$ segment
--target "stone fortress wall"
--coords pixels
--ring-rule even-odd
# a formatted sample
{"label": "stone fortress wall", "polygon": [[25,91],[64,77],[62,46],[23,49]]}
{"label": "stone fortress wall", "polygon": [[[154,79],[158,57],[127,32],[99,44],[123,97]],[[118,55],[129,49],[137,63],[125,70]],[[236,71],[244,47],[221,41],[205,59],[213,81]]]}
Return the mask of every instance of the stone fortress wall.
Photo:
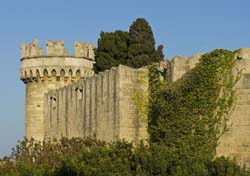
{"label": "stone fortress wall", "polygon": [[236,54],[237,59],[237,63],[233,71],[233,75],[236,75],[239,70],[242,70],[241,78],[235,87],[236,95],[236,105],[234,109],[230,115],[228,125],[231,126],[227,132],[223,134],[220,140],[220,144],[217,148],[217,153],[220,157],[220,155],[230,156],[231,158],[235,157],[240,164],[243,165],[245,164],[248,167],[250,167],[250,48],[239,49],[237,56]]}
{"label": "stone fortress wall", "polygon": [[[52,138],[69,137],[94,137],[101,140],[112,141],[119,139],[123,139],[136,142],[148,139],[147,128],[147,123],[140,116],[137,108],[131,96],[135,90],[147,93],[147,87],[141,85],[139,80],[147,78],[148,71],[147,68],[134,69],[129,67],[120,65],[119,67],[94,75],[92,70],[94,61],[93,45],[89,45],[83,42],[75,42],[75,56],[69,56],[67,51],[63,46],[63,41],[55,42],[47,41],[47,54],[42,56],[42,49],[38,48],[38,42],[34,41],[29,45],[22,45],[22,53],[21,78],[26,85],[26,137],[33,137],[39,140]],[[235,110],[230,115],[229,125],[231,125],[230,129],[221,137],[219,146],[217,148],[217,155],[223,155],[236,158],[239,163],[250,166],[250,49],[240,49],[237,55],[237,64],[232,73],[235,75],[237,69],[243,69],[242,77],[235,87],[237,98]],[[161,71],[165,70],[162,78],[174,82],[195,66],[201,58],[201,53],[190,57],[177,56],[170,60],[164,61],[159,64],[159,68]]]}
{"label": "stone fortress wall", "polygon": [[120,65],[120,66],[93,76],[93,77],[80,80],[73,84],[56,90],[50,91],[45,95],[45,139],[51,138],[72,137],[93,137],[101,140],[110,141],[114,141],[120,139],[136,142],[147,139],[147,124],[140,118],[134,103],[131,98],[134,88],[140,86],[136,81],[147,77],[148,70],[144,68],[139,69],[135,69],[125,66]]}

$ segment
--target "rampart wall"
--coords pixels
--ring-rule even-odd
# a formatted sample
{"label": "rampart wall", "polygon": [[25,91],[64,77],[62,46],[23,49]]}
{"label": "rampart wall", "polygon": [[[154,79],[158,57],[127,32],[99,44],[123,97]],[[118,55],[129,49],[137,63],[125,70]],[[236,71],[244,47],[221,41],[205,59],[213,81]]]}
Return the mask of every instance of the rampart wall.
{"label": "rampart wall", "polygon": [[229,117],[228,125],[230,129],[222,135],[219,146],[217,148],[217,153],[220,157],[220,155],[228,156],[232,158],[236,158],[238,162],[242,165],[247,165],[245,166],[250,167],[250,48],[243,48],[245,49],[240,49],[236,55],[237,59],[237,63],[233,71],[233,75],[237,75],[238,71],[242,71],[241,78],[238,82],[235,87],[236,95],[236,105]]}
{"label": "rampart wall", "polygon": [[178,79],[182,77],[185,73],[195,67],[198,62],[199,64],[200,57],[201,59],[201,54],[197,54],[190,57],[181,56],[177,56],[172,59],[171,58],[170,65],[170,73],[169,78],[170,76],[170,82],[174,82]]}
{"label": "rampart wall", "polygon": [[147,138],[147,124],[139,117],[139,113],[131,97],[134,89],[141,88],[145,90],[140,84],[139,80],[147,78],[148,71],[146,68],[136,69],[121,65],[118,67],[98,74],[90,78],[86,78],[75,83],[56,90],[50,91],[46,94],[44,100],[45,104],[44,108],[45,120],[45,139],[51,138],[70,137],[95,137],[95,138],[107,141],[112,141],[120,139],[124,139],[136,142]]}

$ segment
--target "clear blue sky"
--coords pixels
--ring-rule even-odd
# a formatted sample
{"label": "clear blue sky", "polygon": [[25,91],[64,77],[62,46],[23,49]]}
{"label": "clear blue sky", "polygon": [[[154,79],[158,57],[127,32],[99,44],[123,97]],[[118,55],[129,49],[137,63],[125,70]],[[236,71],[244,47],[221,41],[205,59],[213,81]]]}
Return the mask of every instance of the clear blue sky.
{"label": "clear blue sky", "polygon": [[129,26],[136,18],[141,17],[146,18],[150,24],[153,30],[157,44],[163,44],[165,57],[170,58],[176,55],[192,55],[196,53],[202,53],[210,51],[216,48],[224,48],[234,50],[243,47],[250,47],[250,0],[139,0],[77,0],[6,0],[0,2],[0,63],[1,61],[0,73],[0,157],[7,155],[11,152],[11,147],[15,146],[17,140],[22,139],[24,134],[24,126],[25,88],[23,84],[19,79],[20,53],[19,45],[23,42],[29,42],[34,39],[39,39],[41,46],[45,46],[45,40],[50,39],[55,40],[64,39],[66,47],[72,49],[73,45],[73,41],[77,39],[86,41],[90,41],[96,44],[100,31],[128,30]]}

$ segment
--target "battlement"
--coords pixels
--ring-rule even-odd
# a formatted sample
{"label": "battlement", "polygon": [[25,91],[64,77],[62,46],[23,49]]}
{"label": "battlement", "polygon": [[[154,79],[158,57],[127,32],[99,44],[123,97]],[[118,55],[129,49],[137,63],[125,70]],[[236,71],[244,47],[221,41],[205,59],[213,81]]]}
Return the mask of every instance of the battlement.
{"label": "battlement", "polygon": [[32,57],[38,56],[42,56],[43,55],[43,51],[41,47],[40,49],[38,46],[39,42],[38,40],[36,40],[32,41],[32,42],[28,44],[24,43],[22,43],[21,48],[21,58]]}
{"label": "battlement", "polygon": [[74,44],[74,51],[75,53],[73,54],[77,57],[86,57],[95,59],[94,58],[94,45],[91,43],[82,42],[78,41],[75,41]]}
{"label": "battlement", "polygon": [[22,51],[21,58],[22,56],[21,63],[20,78],[26,83],[37,81],[41,80],[41,81],[54,79],[55,77],[58,81],[63,80],[67,80],[72,81],[85,77],[89,77],[93,75],[94,53],[93,48],[94,50],[94,45],[89,43],[83,42],[75,41],[74,46],[75,56],[69,56],[68,49],[64,48],[64,40],[55,41],[47,40],[46,43],[46,55],[43,54],[43,49],[39,47],[39,43],[37,39],[28,44],[23,43],[21,46],[21,53]]}
{"label": "battlement", "polygon": [[70,55],[68,53],[68,49],[64,48],[64,40],[55,41],[47,40],[46,43],[46,51],[47,51],[46,55],[49,56],[66,56]]}
{"label": "battlement", "polygon": [[[46,54],[43,54],[43,49],[41,48],[39,48],[39,41],[37,40],[35,40],[28,44],[24,43],[21,46],[21,57],[22,59],[35,57],[39,57],[44,56],[42,57],[49,56],[47,57],[54,56],[59,56],[57,57],[64,56],[70,56],[67,48],[64,48],[64,40],[55,41],[47,40],[46,43]],[[74,43],[74,55],[70,57],[79,57],[91,60],[94,60],[94,45],[91,43],[76,41]]]}

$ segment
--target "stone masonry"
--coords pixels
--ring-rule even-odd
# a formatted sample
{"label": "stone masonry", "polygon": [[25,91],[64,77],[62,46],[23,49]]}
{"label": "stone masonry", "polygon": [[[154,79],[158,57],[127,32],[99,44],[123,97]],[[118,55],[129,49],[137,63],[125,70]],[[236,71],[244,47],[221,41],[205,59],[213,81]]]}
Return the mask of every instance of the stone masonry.
{"label": "stone masonry", "polygon": [[[45,124],[45,139],[52,138],[52,137],[59,138],[63,136],[68,138],[73,137],[93,137],[101,140],[110,141],[114,141],[120,139],[124,139],[136,142],[147,139],[147,124],[140,118],[131,96],[135,87],[141,87],[141,85],[137,83],[138,80],[147,78],[148,71],[146,68],[136,69],[121,65],[118,67],[98,74],[90,78],[86,78],[68,86],[55,90],[50,91],[45,94],[44,106],[45,108],[44,120]],[[142,87],[139,91],[141,92],[145,91]]]}
{"label": "stone masonry", "polygon": [[[43,55],[42,49],[38,47],[38,41],[36,40],[28,44],[22,44],[21,48],[22,52],[21,65],[21,80],[26,84],[26,127],[25,134],[27,138],[33,137],[38,140],[65,137],[93,137],[101,140],[110,141],[121,139],[136,142],[148,139],[147,124],[145,120],[140,117],[140,113],[132,97],[133,93],[138,91],[146,95],[148,85],[147,81],[148,69],[146,68],[135,69],[122,65],[104,72],[94,75],[92,70],[94,62],[93,44],[83,42],[75,41],[74,46],[75,56],[69,56],[68,50],[64,48],[64,40],[55,42],[47,40],[46,45],[47,54]],[[221,137],[217,152],[218,156],[223,155],[236,158],[239,163],[243,165],[250,166],[250,48],[239,49],[237,56],[237,63],[232,72],[234,76],[238,70],[242,70],[242,77],[235,87],[237,99],[235,108],[230,115],[228,124],[231,128]],[[197,64],[201,57],[201,53],[190,57],[177,56],[170,60],[164,61],[159,64],[159,68],[163,74],[161,79],[166,79],[171,82],[174,82],[180,78]],[[146,85],[139,84],[142,79],[146,81]]]}
{"label": "stone masonry", "polygon": [[230,126],[229,130],[222,136],[220,140],[220,144],[217,148],[217,155],[224,155],[233,158],[235,157],[240,164],[250,167],[250,48],[239,49],[237,56],[236,54],[237,60],[237,64],[233,71],[233,74],[236,75],[236,72],[242,70],[241,78],[235,87],[236,94],[237,98],[236,101],[236,105],[229,118],[228,126]]}
{"label": "stone masonry", "polygon": [[[67,49],[64,48],[64,41],[53,42],[48,40],[46,43],[46,53],[44,56],[42,49],[38,47],[38,41],[34,40],[29,45],[25,44],[25,43],[21,45],[22,56],[21,61],[21,69],[20,74],[21,80],[25,83],[26,87],[26,108],[25,112],[26,116],[25,125],[25,135],[28,139],[32,137],[38,140],[44,140],[44,94],[50,90],[58,89],[78,80],[85,77],[89,77],[93,75],[93,71],[92,71],[94,60],[93,49],[92,44],[87,44],[85,48],[75,47],[75,53],[77,53],[77,56],[69,56]],[[81,51],[86,51],[83,53],[79,52]]]}

